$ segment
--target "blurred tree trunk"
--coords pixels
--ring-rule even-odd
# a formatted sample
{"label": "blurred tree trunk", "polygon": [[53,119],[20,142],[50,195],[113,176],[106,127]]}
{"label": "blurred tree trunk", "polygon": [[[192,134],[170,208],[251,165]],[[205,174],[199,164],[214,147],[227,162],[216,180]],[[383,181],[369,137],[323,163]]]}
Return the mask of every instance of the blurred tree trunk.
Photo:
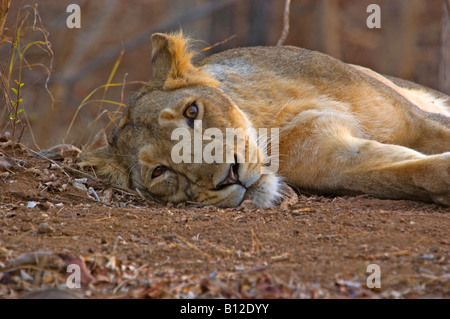
{"label": "blurred tree trunk", "polygon": [[384,55],[389,58],[384,61],[383,69],[386,73],[402,78],[415,81],[414,76],[414,72],[417,67],[417,63],[420,53],[417,41],[417,36],[419,27],[420,15],[426,8],[426,2],[419,0],[403,0],[392,2],[392,10],[389,17],[384,18],[382,8],[382,28],[389,28],[386,37],[386,45],[384,49]]}
{"label": "blurred tree trunk", "polygon": [[2,36],[4,27],[6,20],[8,9],[9,9],[11,0],[0,0],[0,37]]}
{"label": "blurred tree trunk", "polygon": [[[229,37],[235,33],[235,22],[236,18],[235,13],[235,6],[231,5],[224,8],[218,12],[216,12],[211,15],[211,19],[208,37],[210,44],[213,44],[223,40]],[[220,46],[212,49],[208,54],[213,54],[213,53],[222,51],[224,47]],[[210,2],[219,3],[223,0],[214,0]]]}
{"label": "blurred tree trunk", "polygon": [[317,42],[317,49],[338,59],[342,59],[340,32],[341,31],[340,11],[339,4],[334,0],[321,0],[317,2],[316,13],[314,19],[315,23],[313,29],[314,35]]}
{"label": "blurred tree trunk", "polygon": [[249,28],[248,43],[250,46],[263,45],[268,45],[273,43],[268,43],[271,33],[273,26],[271,22],[272,15],[273,11],[273,1],[263,0],[251,0],[250,5]]}
{"label": "blurred tree trunk", "polygon": [[439,90],[447,94],[450,94],[450,16],[449,18],[450,10],[450,0],[445,0],[443,8],[442,26],[441,43],[441,56],[439,72]]}

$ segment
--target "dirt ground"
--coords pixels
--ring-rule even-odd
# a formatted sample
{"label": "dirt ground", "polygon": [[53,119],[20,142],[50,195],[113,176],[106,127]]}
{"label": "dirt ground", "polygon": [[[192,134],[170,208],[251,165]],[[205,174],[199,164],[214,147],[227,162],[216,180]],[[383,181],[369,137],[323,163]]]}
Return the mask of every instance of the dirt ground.
{"label": "dirt ground", "polygon": [[[292,193],[281,205],[267,209],[258,209],[248,202],[235,209],[220,209],[210,206],[206,207],[186,206],[168,207],[144,200],[134,192],[117,189],[100,180],[89,170],[81,171],[76,164],[76,151],[60,151],[64,158],[53,153],[39,153],[53,159],[39,158],[31,151],[2,138],[0,142],[0,298],[33,297],[134,298],[450,298],[450,208],[420,202],[383,200],[367,197],[324,197]],[[66,289],[67,268],[70,263],[80,265],[82,288]],[[381,288],[367,288],[368,264],[378,264],[381,272]]]}

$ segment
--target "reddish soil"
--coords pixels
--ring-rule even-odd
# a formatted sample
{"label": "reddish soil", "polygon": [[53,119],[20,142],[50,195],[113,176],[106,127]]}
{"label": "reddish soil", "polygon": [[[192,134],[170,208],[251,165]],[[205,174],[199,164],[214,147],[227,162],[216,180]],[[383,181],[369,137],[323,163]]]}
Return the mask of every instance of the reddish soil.
{"label": "reddish soil", "polygon": [[[450,298],[450,208],[422,202],[381,200],[365,196],[353,197],[325,197],[293,194],[279,206],[268,209],[257,209],[247,202],[235,209],[188,206],[169,207],[141,199],[137,194],[113,188],[95,178],[92,171],[77,172],[76,158],[69,156],[52,161],[38,158],[24,147],[14,146],[3,138],[0,145],[0,298],[33,297],[33,291],[45,289],[37,297],[54,296],[65,297],[64,293],[50,288],[65,288],[69,297],[96,298],[304,298]],[[79,264],[82,272],[80,289],[66,289],[67,264]],[[381,289],[371,289],[366,286],[368,264],[378,264],[381,271]],[[94,188],[95,193],[84,189]]]}

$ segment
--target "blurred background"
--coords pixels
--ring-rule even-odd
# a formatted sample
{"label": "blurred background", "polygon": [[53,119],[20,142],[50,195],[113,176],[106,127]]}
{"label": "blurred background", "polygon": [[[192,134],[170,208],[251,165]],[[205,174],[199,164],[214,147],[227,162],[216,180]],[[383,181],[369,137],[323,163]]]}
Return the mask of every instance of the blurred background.
{"label": "blurred background", "polygon": [[[120,115],[127,100],[144,82],[151,79],[150,55],[151,51],[150,35],[154,32],[163,32],[182,28],[185,33],[198,40],[196,44],[198,49],[222,43],[202,53],[202,57],[231,48],[242,46],[276,45],[283,28],[285,0],[35,0],[11,0],[0,47],[2,89],[0,135],[15,130],[15,137],[34,149],[43,149],[61,143],[69,143],[84,148],[103,127],[111,128]],[[327,53],[346,62],[365,66],[382,73],[404,78],[449,93],[450,87],[447,77],[450,61],[447,53],[449,29],[445,0],[292,0],[290,6],[290,30],[284,44],[298,46]],[[74,3],[81,7],[81,29],[70,29],[66,27],[67,6]],[[377,3],[381,9],[381,29],[369,29],[366,24],[368,4]],[[10,0],[0,0],[2,6]],[[14,90],[20,89],[18,96]],[[15,115],[14,106],[18,108]]]}

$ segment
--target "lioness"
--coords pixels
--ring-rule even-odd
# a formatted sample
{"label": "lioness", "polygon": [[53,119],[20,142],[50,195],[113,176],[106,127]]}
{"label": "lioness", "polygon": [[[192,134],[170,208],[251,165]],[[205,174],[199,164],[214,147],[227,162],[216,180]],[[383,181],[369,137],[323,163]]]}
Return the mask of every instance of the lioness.
{"label": "lioness", "polygon": [[[363,67],[347,64],[324,54],[290,46],[237,48],[213,55],[194,65],[191,60],[194,54],[188,47],[188,41],[181,33],[169,34],[156,33],[152,37],[152,57],[153,79],[131,98],[122,119],[110,138],[109,145],[86,154],[82,165],[94,166],[100,174],[109,176],[112,182],[133,189],[137,188],[164,203],[194,202],[225,207],[235,207],[245,199],[250,199],[260,207],[271,206],[279,197],[281,180],[302,190],[330,194],[367,194],[381,198],[423,200],[450,206],[450,109],[446,95],[410,82],[381,75]],[[245,155],[236,148],[233,162],[193,163],[185,162],[175,163],[172,158],[172,149],[179,141],[173,140],[172,133],[177,128],[204,131],[209,128],[279,128],[279,168],[277,173],[262,174],[262,168],[266,166],[267,155],[261,147],[258,140],[249,135],[245,137],[249,145],[257,149],[257,163],[244,162]],[[200,119],[202,127],[195,128],[194,123]]]}

